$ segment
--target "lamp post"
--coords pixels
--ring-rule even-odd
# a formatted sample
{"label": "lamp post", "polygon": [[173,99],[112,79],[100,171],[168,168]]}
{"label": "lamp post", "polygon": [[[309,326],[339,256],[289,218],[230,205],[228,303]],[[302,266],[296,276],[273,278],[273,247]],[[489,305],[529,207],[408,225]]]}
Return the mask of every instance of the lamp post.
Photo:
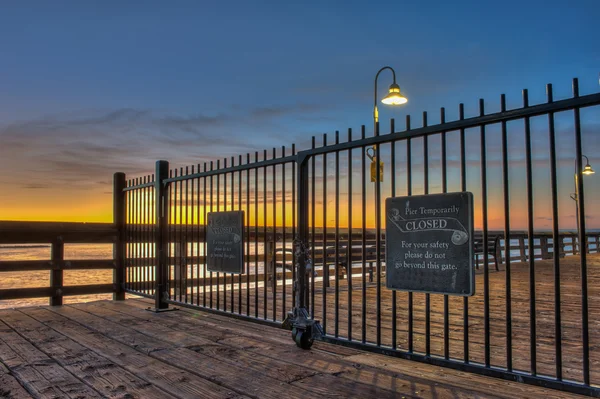
{"label": "lamp post", "polygon": [[392,105],[401,105],[407,103],[407,98],[401,94],[400,89],[396,82],[396,75],[394,69],[389,66],[385,66],[377,72],[375,79],[374,88],[374,132],[375,134],[378,121],[378,109],[377,104],[378,100],[377,91],[377,86],[378,78],[381,72],[388,69],[392,72],[393,76],[393,83],[389,87],[389,93],[381,100],[383,104]]}
{"label": "lamp post", "polygon": [[[384,66],[376,73],[374,84],[374,107],[373,111],[374,123],[374,135],[379,135],[378,126],[378,105],[377,107],[378,99],[377,91],[378,83],[378,78],[382,71],[388,69],[392,72],[393,78],[393,82],[389,87],[389,92],[382,100],[381,98],[382,103],[389,105],[401,105],[407,103],[407,98],[401,94],[400,89],[396,81],[396,75],[394,69],[389,66]],[[383,169],[382,165],[379,161],[379,151],[378,146],[375,145],[366,149],[367,155],[371,161],[371,181],[373,182],[377,181],[377,170],[379,167],[379,180],[381,181],[383,177]]]}
{"label": "lamp post", "polygon": [[[582,242],[580,242],[580,251],[585,251],[586,249],[585,244],[587,239],[585,235],[585,231],[580,234],[579,211],[579,199],[578,184],[579,174],[577,162],[577,158],[575,161],[575,169],[574,178],[575,188],[575,192],[569,196],[575,201],[576,209],[577,236],[583,238]],[[582,155],[582,157],[586,159],[586,164],[581,173],[583,175],[591,175],[595,173],[590,164],[588,156]],[[575,251],[575,248],[572,249]]]}

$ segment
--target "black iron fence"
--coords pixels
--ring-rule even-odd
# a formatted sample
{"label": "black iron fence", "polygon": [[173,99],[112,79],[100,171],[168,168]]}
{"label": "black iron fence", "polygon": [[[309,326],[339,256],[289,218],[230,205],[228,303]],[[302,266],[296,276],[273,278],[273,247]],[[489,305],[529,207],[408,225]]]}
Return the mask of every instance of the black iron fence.
{"label": "black iron fence", "polygon": [[[310,150],[283,149],[171,170],[165,160],[157,163],[156,175],[129,181],[126,189],[127,291],[156,298],[156,310],[166,309],[171,304],[195,307],[280,325],[293,308],[296,321],[303,313],[320,322],[323,340],[420,361],[597,396],[600,374],[590,365],[600,363],[600,334],[595,317],[590,323],[590,310],[600,304],[600,295],[588,286],[600,278],[597,267],[588,268],[588,253],[598,252],[599,233],[586,230],[583,179],[575,179],[578,233],[559,228],[568,220],[564,210],[565,176],[558,168],[566,154],[578,177],[583,169],[581,109],[599,110],[600,93],[580,97],[577,80],[573,80],[573,98],[554,102],[551,85],[547,85],[547,103],[531,106],[525,89],[522,108],[507,110],[505,96],[501,95],[499,112],[486,114],[483,99],[479,103],[479,116],[467,118],[461,103],[456,121],[446,122],[446,110],[441,110],[439,124],[429,126],[427,113],[423,113],[421,127],[415,129],[409,116],[404,131],[398,131],[392,119],[388,134],[380,134],[378,124],[374,136],[367,137],[364,126],[358,136],[350,129],[344,139],[337,131],[331,144],[325,134],[318,148],[314,137]],[[387,290],[383,284],[386,266],[383,203],[386,197],[471,190],[475,196],[477,275],[475,297],[463,297]],[[215,273],[206,270],[206,213],[242,209],[245,217],[245,261],[243,274]],[[590,132],[595,143],[597,132]]]}

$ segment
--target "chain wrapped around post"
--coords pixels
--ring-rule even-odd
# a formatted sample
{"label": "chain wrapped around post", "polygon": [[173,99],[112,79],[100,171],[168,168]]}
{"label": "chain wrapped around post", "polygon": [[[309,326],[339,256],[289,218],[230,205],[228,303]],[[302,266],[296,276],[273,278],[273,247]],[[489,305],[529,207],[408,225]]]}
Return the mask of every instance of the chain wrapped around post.
{"label": "chain wrapped around post", "polygon": [[[310,272],[315,276],[310,253],[310,249],[301,239],[295,239],[294,244],[296,261],[295,265],[297,278],[294,282],[294,293],[296,297],[296,306],[287,316],[283,323],[283,328],[288,329],[292,331],[292,338],[295,342],[297,346],[303,349],[310,349],[313,343],[315,338],[319,338],[323,333],[322,329],[318,321],[311,319],[307,309],[308,305],[307,301],[308,293],[308,276]],[[303,279],[302,283],[298,280]]]}

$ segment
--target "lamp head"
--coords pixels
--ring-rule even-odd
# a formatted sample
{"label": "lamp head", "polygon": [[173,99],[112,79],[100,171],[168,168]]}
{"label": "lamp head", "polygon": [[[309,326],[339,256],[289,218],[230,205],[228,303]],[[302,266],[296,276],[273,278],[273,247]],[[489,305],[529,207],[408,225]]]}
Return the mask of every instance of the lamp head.
{"label": "lamp head", "polygon": [[401,94],[399,86],[395,83],[390,85],[388,95],[381,100],[383,104],[392,105],[401,105],[407,103],[408,99]]}
{"label": "lamp head", "polygon": [[582,174],[586,175],[590,175],[595,173],[595,171],[594,171],[589,163],[589,161],[584,168],[582,172]]}

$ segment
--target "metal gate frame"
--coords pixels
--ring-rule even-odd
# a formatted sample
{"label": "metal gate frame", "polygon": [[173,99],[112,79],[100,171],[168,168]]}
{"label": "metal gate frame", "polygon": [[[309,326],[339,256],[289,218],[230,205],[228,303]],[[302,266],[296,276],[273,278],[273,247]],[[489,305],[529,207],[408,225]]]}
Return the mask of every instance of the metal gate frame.
{"label": "metal gate frame", "polygon": [[[447,297],[445,299],[445,357],[414,352],[411,344],[408,351],[382,345],[380,341],[381,315],[379,311],[381,290],[380,279],[381,253],[381,196],[378,167],[376,183],[376,259],[378,283],[377,342],[373,344],[360,340],[343,339],[336,335],[324,334],[318,322],[314,320],[314,305],[311,313],[310,243],[310,162],[317,156],[373,147],[378,160],[380,145],[418,138],[453,131],[460,131],[462,140],[462,158],[464,162],[464,130],[471,128],[481,129],[484,242],[487,247],[487,200],[485,168],[485,126],[492,124],[502,124],[504,205],[508,207],[506,190],[508,186],[506,122],[522,119],[526,121],[525,130],[527,141],[527,192],[531,195],[531,147],[529,118],[547,115],[550,137],[550,156],[553,202],[553,238],[558,238],[557,206],[556,147],[554,135],[554,113],[573,110],[575,122],[576,171],[583,171],[581,131],[579,109],[600,105],[600,93],[579,96],[578,81],[573,79],[573,98],[553,102],[551,85],[547,85],[547,103],[529,106],[527,92],[523,93],[524,107],[507,111],[505,97],[501,96],[501,111],[486,115],[480,99],[480,116],[464,119],[464,108],[461,103],[459,120],[445,123],[445,112],[441,111],[441,124],[427,126],[427,113],[423,114],[423,127],[410,130],[410,117],[407,117],[407,131],[395,132],[392,120],[391,134],[379,135],[379,123],[373,137],[365,137],[364,128],[360,139],[340,143],[337,139],[335,144],[315,148],[313,136],[313,148],[276,159],[251,162],[234,166],[177,177],[169,176],[168,161],[157,161],[155,178],[133,181],[122,191],[127,192],[152,188],[155,194],[154,209],[154,242],[156,246],[154,265],[156,275],[153,292],[143,291],[133,285],[127,285],[127,292],[154,297],[156,311],[168,310],[170,304],[193,307],[246,320],[293,328],[298,346],[309,347],[313,339],[430,364],[597,397],[600,397],[600,389],[590,384],[588,301],[587,278],[581,278],[583,369],[583,383],[562,379],[562,356],[561,339],[556,340],[557,378],[536,375],[535,328],[535,293],[532,299],[533,313],[531,356],[531,373],[512,370],[511,324],[507,320],[507,368],[494,367],[490,363],[489,288],[484,287],[485,318],[485,363],[474,363],[468,359],[468,333],[465,340],[465,360],[449,358],[447,347],[448,317]],[[295,163],[297,186],[297,233],[295,239],[295,276],[293,288],[294,308],[283,323],[220,310],[182,303],[169,298],[169,263],[168,259],[169,199],[170,184],[180,181],[219,174],[245,171],[256,168],[290,163]],[[578,194],[579,243],[585,242],[585,216],[583,184],[580,178],[577,184]],[[586,252],[584,247],[580,261],[582,275],[587,276]],[[533,221],[529,219],[529,249],[533,246]],[[464,325],[468,328],[468,300],[464,298]],[[556,333],[560,338],[560,304],[558,303]],[[560,303],[560,279],[555,281],[556,297]],[[462,168],[462,191],[466,191],[464,163]],[[488,276],[488,259],[484,256],[484,274]],[[507,286],[507,310],[510,302],[510,286]],[[558,263],[558,251],[554,251],[555,270]],[[528,209],[531,216],[532,203],[529,199]],[[533,257],[529,257],[530,267],[533,268]],[[507,228],[505,238],[509,237],[511,231]],[[446,157],[444,144],[443,161],[445,165]],[[413,321],[411,309],[409,324]],[[429,328],[426,333],[429,338]]]}

